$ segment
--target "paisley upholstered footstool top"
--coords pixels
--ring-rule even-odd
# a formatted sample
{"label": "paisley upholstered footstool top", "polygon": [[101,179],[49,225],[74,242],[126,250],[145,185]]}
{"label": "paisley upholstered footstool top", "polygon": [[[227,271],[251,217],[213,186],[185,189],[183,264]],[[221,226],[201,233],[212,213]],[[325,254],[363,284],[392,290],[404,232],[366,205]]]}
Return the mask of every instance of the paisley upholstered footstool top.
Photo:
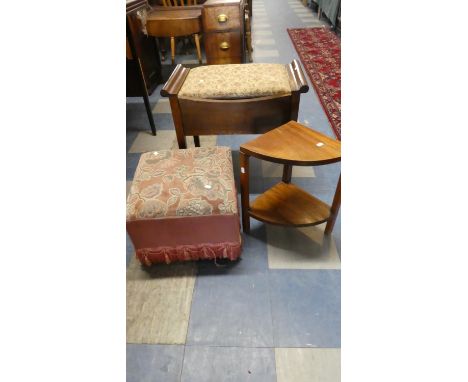
{"label": "paisley upholstered footstool top", "polygon": [[211,147],[207,148],[192,148],[184,150],[164,150],[145,153],[141,156],[127,200],[127,231],[134,245],[137,256],[142,263],[149,266],[153,263],[190,260],[222,258],[237,259],[240,255],[241,250],[240,227],[237,202],[237,194],[234,181],[231,152],[228,147]]}

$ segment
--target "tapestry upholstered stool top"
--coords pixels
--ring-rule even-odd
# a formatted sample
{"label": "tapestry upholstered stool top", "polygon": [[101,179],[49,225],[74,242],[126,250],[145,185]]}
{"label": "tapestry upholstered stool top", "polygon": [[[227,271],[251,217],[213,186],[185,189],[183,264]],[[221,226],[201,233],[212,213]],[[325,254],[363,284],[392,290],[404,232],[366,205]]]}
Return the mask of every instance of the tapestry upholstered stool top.
{"label": "tapestry upholstered stool top", "polygon": [[142,154],[127,199],[127,231],[134,245],[137,256],[142,263],[148,266],[152,263],[191,260],[222,258],[237,259],[241,251],[240,224],[231,153],[229,147],[210,147],[208,148],[192,148],[184,150],[162,150]]}
{"label": "tapestry upholstered stool top", "polygon": [[230,64],[228,65],[212,65],[197,67],[190,70],[179,93],[179,97],[186,97],[210,99],[237,99],[261,97],[267,96],[290,95],[291,91],[287,69],[284,64]]}

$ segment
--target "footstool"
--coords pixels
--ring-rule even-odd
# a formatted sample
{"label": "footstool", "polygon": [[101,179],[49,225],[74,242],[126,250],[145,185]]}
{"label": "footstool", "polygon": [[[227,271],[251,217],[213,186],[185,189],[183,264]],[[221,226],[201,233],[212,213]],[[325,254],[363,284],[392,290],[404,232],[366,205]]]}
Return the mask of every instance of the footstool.
{"label": "footstool", "polygon": [[127,199],[127,231],[135,247],[136,255],[142,264],[149,266],[153,263],[179,261],[224,258],[235,260],[241,255],[240,221],[238,212],[237,195],[234,179],[231,152],[229,147],[209,147],[180,150],[162,150],[142,154]]}
{"label": "footstool", "polygon": [[187,147],[186,136],[194,136],[195,146],[200,146],[199,135],[249,134],[260,134],[273,129],[291,120],[297,120],[301,93],[305,93],[310,89],[298,61],[294,60],[289,64],[264,64],[260,63],[244,64],[210,65],[197,67],[192,69],[177,65],[167,82],[161,90],[161,95],[169,99],[179,147],[183,149]]}

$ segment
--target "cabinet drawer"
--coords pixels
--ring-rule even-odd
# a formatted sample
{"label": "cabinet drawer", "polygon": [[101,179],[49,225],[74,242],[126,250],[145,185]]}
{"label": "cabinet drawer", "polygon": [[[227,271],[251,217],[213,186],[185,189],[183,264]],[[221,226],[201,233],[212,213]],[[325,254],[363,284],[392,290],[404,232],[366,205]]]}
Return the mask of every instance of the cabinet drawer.
{"label": "cabinet drawer", "polygon": [[242,49],[243,45],[241,40],[241,36],[239,32],[220,32],[218,33],[207,33],[205,36],[205,48],[208,64],[210,64],[219,59],[223,60],[229,58],[235,58],[236,63],[242,56]]}
{"label": "cabinet drawer", "polygon": [[203,27],[205,32],[238,29],[240,28],[240,9],[238,5],[236,6],[231,6],[205,7],[203,10]]}

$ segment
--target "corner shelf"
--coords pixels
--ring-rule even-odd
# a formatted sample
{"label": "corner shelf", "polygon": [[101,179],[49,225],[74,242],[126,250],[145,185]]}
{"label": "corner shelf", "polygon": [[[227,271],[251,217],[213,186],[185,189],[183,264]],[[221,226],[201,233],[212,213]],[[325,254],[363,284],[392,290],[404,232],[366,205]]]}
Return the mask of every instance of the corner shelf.
{"label": "corner shelf", "polygon": [[327,221],[330,216],[330,206],[316,198],[294,184],[288,183],[280,182],[256,198],[254,202],[250,205],[249,212],[250,216],[256,219],[272,224],[290,226],[306,226],[320,224]]}
{"label": "corner shelf", "polygon": [[[299,187],[291,183],[292,166],[310,166],[325,165],[341,161],[341,143],[321,133],[294,121],[285,124],[241,145],[240,149],[242,220],[244,233],[250,231],[250,217],[272,224],[287,226],[307,226],[328,222],[324,233],[331,234],[341,202],[341,176],[339,178],[332,205],[328,205]],[[283,174],[282,181],[266,191],[255,199],[250,205],[249,201],[249,156],[272,162],[283,164]]]}

